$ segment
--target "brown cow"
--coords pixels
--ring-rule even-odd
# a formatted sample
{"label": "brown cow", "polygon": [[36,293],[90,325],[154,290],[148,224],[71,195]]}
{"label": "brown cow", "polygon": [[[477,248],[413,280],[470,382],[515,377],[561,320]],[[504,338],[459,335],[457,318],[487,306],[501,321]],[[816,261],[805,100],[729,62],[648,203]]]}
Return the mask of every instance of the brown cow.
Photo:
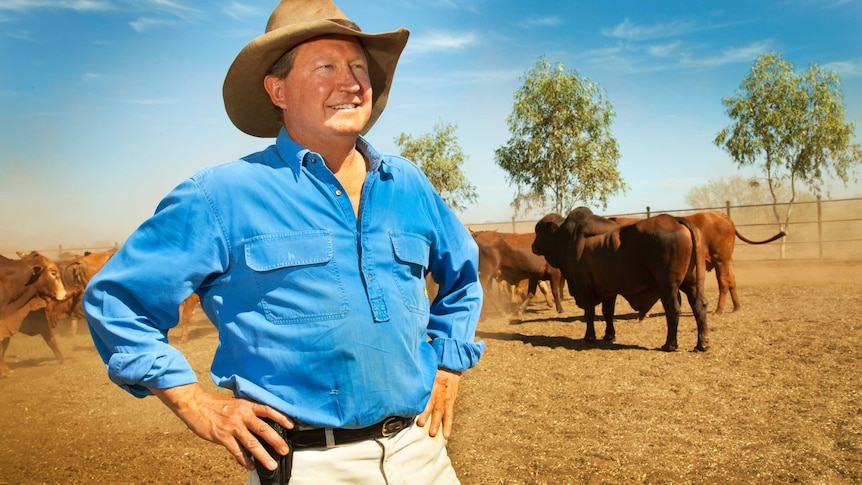
{"label": "brown cow", "polygon": [[[772,242],[785,236],[785,232],[781,231],[777,234],[767,239],[760,241],[749,240],[739,233],[730,217],[722,213],[714,212],[698,212],[683,217],[696,225],[701,232],[702,238],[706,251],[706,270],[711,271],[715,268],[719,292],[719,297],[714,314],[721,315],[724,309],[728,292],[730,293],[733,305],[733,311],[737,311],[742,307],[737,292],[737,287],[735,277],[731,267],[731,262],[735,244],[735,237],[749,244],[764,244]],[[642,220],[635,218],[609,218],[621,224],[628,224]]]}
{"label": "brown cow", "polygon": [[21,327],[23,319],[34,309],[46,305],[42,298],[61,300],[66,298],[66,294],[57,265],[46,257],[34,251],[23,259],[15,260],[0,256],[0,376],[8,375],[10,371],[3,360],[3,356],[11,338]]}
{"label": "brown cow", "polygon": [[68,278],[72,280],[75,287],[81,289],[81,295],[69,313],[62,313],[62,309],[55,315],[47,315],[50,311],[50,306],[45,311],[49,321],[53,321],[56,326],[56,320],[66,318],[70,319],[70,332],[73,336],[77,334],[77,323],[79,319],[86,321],[81,302],[83,292],[90,280],[106,263],[116,252],[118,248],[113,248],[109,250],[97,252],[87,252],[83,256],[79,256],[68,262],[67,269],[63,272],[64,282]]}
{"label": "brown cow", "polygon": [[491,288],[492,280],[497,278],[505,281],[511,285],[518,285],[521,280],[529,279],[526,299],[517,308],[518,313],[522,312],[535,295],[539,280],[550,280],[551,290],[558,314],[563,312],[561,301],[562,275],[558,269],[548,264],[544,257],[533,253],[530,249],[536,234],[528,233],[502,233],[495,231],[477,231],[471,233],[479,248],[479,274],[483,289]]}
{"label": "brown cow", "polygon": [[613,222],[595,215],[588,208],[580,207],[571,212],[565,220],[559,214],[549,214],[536,223],[536,238],[532,247],[534,252],[545,256],[550,263],[562,269],[577,305],[584,310],[587,327],[585,339],[595,340],[595,306],[600,302],[606,323],[605,340],[614,341],[613,317],[616,295],[622,295],[637,312],[648,310],[658,300],[662,301],[667,321],[667,339],[661,350],[672,351],[677,349],[677,334],[680,309],[680,291],[686,294],[697,323],[698,335],[695,350],[706,351],[709,345],[704,288],[705,271],[704,250],[699,231],[689,220],[662,215],[606,231]]}
{"label": "brown cow", "polygon": [[57,265],[46,257],[34,251],[24,259],[15,260],[0,256],[0,318],[10,315],[24,306],[33,298],[39,296],[60,300],[65,299],[66,294]]}

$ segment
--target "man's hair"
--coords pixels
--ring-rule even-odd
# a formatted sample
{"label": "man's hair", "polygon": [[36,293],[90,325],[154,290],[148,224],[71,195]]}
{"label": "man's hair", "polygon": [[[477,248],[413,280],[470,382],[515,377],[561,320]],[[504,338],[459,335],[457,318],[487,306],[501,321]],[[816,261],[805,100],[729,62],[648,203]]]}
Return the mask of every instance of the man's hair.
{"label": "man's hair", "polygon": [[286,78],[293,66],[296,55],[296,46],[294,46],[279,57],[279,58],[269,69],[266,74],[268,76],[274,76],[280,79]]}

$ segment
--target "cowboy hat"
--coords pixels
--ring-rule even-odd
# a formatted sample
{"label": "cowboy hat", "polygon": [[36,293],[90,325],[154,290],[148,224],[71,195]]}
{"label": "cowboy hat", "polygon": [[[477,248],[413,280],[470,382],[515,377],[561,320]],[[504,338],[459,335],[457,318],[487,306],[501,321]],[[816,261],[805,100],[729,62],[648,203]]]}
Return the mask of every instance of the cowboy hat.
{"label": "cowboy hat", "polygon": [[386,104],[398,59],[406,44],[409,32],[401,27],[395,31],[376,34],[362,32],[358,26],[345,16],[331,0],[281,0],[270,16],[264,33],[251,41],[240,51],[227,73],[223,87],[223,96],[227,114],[236,127],[247,134],[260,137],[276,137],[283,124],[282,120],[273,114],[273,105],[263,85],[263,80],[270,67],[287,51],[297,45],[315,37],[331,34],[349,35],[358,38],[367,52],[369,64],[369,72],[373,94],[371,115],[361,133],[367,133],[383,111]]}

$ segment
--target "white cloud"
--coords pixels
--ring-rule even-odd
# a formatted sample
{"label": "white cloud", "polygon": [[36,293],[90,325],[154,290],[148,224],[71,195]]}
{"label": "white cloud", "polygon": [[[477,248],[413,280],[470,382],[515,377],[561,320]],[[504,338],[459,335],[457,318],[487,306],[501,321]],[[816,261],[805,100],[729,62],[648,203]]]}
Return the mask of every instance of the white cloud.
{"label": "white cloud", "polygon": [[234,1],[229,3],[224,9],[224,12],[229,16],[237,20],[261,15],[261,9],[257,7]]}
{"label": "white cloud", "polygon": [[9,10],[22,12],[37,9],[63,9],[79,11],[102,11],[115,9],[115,5],[112,2],[104,0],[0,0],[0,10]]}
{"label": "white cloud", "polygon": [[721,54],[716,56],[698,59],[687,59],[686,64],[691,65],[705,67],[713,67],[738,63],[749,63],[755,60],[759,56],[768,52],[771,50],[772,42],[768,40],[764,40],[740,47],[732,47],[724,50]]}
{"label": "white cloud", "polygon": [[612,28],[606,28],[601,30],[602,35],[608,37],[617,38],[630,41],[640,41],[672,37],[682,35],[692,31],[695,27],[693,22],[686,22],[680,21],[660,24],[646,25],[639,25],[635,24],[626,18],[622,23]]}
{"label": "white cloud", "polygon": [[27,42],[33,43],[37,43],[38,41],[30,32],[26,31],[19,31],[17,32],[12,32],[7,34],[7,36],[15,39]]}
{"label": "white cloud", "polygon": [[159,27],[174,25],[178,22],[174,21],[149,17],[139,17],[139,18],[128,23],[136,32],[144,32]]}
{"label": "white cloud", "polygon": [[837,61],[821,65],[821,68],[837,72],[841,80],[854,79],[862,77],[862,61],[856,60],[852,60],[850,61]]}
{"label": "white cloud", "polygon": [[413,53],[422,53],[460,50],[477,43],[477,36],[473,33],[460,33],[432,32],[426,35],[418,37],[412,41],[408,46],[409,51]]}
{"label": "white cloud", "polygon": [[678,48],[682,45],[682,41],[677,41],[669,44],[653,45],[648,47],[647,52],[651,55],[657,57],[669,57],[680,50]]}
{"label": "white cloud", "polygon": [[121,11],[151,15],[167,15],[179,18],[187,21],[191,21],[200,16],[203,12],[172,0],[0,0],[0,11],[5,11],[25,12],[39,9],[60,10],[71,10],[81,12]]}
{"label": "white cloud", "polygon": [[522,28],[527,29],[550,27],[554,27],[562,24],[564,19],[554,16],[547,16],[545,17],[529,17],[521,21],[519,24]]}

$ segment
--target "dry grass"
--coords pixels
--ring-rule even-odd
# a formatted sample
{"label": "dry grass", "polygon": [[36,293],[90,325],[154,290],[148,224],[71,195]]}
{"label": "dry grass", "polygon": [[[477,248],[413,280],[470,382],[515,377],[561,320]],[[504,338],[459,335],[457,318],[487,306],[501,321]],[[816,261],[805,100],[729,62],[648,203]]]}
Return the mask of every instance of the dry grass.
{"label": "dry grass", "polygon": [[[563,303],[568,313],[559,316],[537,301],[520,319],[504,316],[482,320],[478,334],[488,345],[481,363],[462,378],[455,433],[449,451],[464,484],[733,483],[803,483],[846,484],[862,482],[862,365],[858,311],[862,296],[860,265],[736,265],[743,310],[710,319],[712,348],[706,353],[689,352],[695,343],[695,324],[687,308],[681,320],[678,353],[658,352],[665,337],[664,313],[657,307],[647,322],[638,322],[626,304],[618,304],[617,343],[584,343],[584,323],[570,298]],[[1,423],[5,451],[0,459],[0,484],[244,483],[245,474],[222,449],[197,438],[155,399],[136,400],[109,383],[87,335],[60,338],[61,349],[70,357],[65,365],[58,365],[39,337],[15,336],[10,344],[8,362],[16,373],[0,382]],[[190,343],[180,345],[208,386],[208,366],[216,336],[207,321],[194,319]],[[715,281],[709,281],[710,301],[715,300]]]}

